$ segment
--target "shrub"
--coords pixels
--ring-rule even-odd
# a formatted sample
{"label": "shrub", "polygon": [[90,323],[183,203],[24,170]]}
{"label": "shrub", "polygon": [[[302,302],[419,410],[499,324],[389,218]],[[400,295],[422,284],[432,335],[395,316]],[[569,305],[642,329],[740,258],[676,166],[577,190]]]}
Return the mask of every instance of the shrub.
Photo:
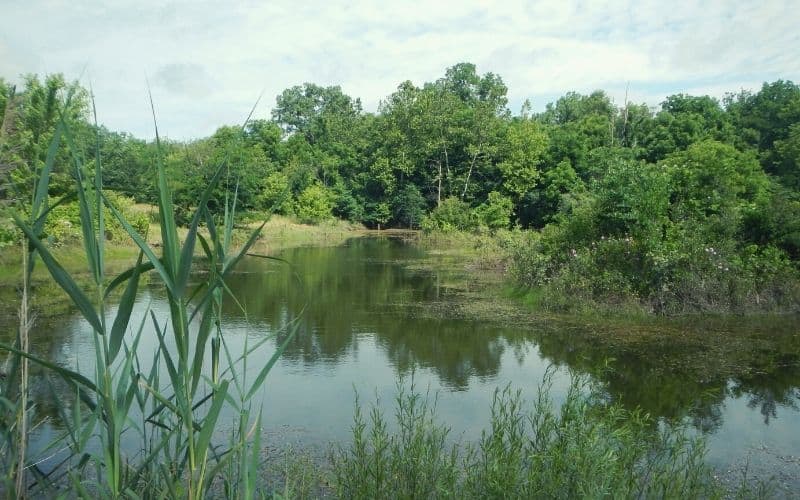
{"label": "shrub", "polygon": [[13,224],[12,220],[4,217],[0,218],[0,248],[12,245],[18,242],[21,234],[17,228]]}
{"label": "shrub", "polygon": [[411,228],[419,226],[425,214],[426,202],[424,198],[417,187],[411,183],[407,183],[399,192],[392,202],[392,209],[394,220],[399,224]]}
{"label": "shrub", "polygon": [[513,210],[513,203],[511,199],[493,190],[488,196],[487,201],[475,209],[475,215],[478,221],[481,225],[493,230],[508,228]]}
{"label": "shrub", "polygon": [[369,423],[365,420],[356,397],[352,444],[347,448],[340,447],[333,452],[332,459],[336,496],[340,498],[359,499],[392,498],[436,498],[456,496],[456,489],[459,472],[457,464],[457,449],[445,443],[450,430],[435,421],[435,404],[416,392],[412,383],[410,394],[406,393],[401,381],[396,399],[395,421],[398,432],[393,435],[389,430],[389,425],[381,411],[374,405],[369,411]]}
{"label": "shrub", "polygon": [[260,196],[258,198],[258,206],[270,212],[286,215],[291,214],[292,210],[292,194],[289,183],[288,177],[282,172],[273,172],[266,177]]}
{"label": "shrub", "polygon": [[295,203],[295,212],[300,221],[306,223],[317,223],[332,217],[333,200],[330,192],[323,186],[319,184],[312,184],[300,193]]}
{"label": "shrub", "polygon": [[[82,237],[79,205],[77,201],[70,201],[57,206],[49,214],[45,227],[45,235],[53,244],[63,244],[80,241]],[[128,222],[141,234],[146,234],[150,224],[149,215],[132,209],[134,203],[131,199],[113,192],[106,192],[106,197],[125,217]],[[128,238],[127,233],[108,207],[104,207],[105,236],[107,240],[121,242]],[[54,204],[56,200],[50,198],[50,205]]]}
{"label": "shrub", "polygon": [[428,215],[423,218],[421,225],[422,229],[426,231],[430,231],[437,230],[446,232],[456,230],[467,231],[471,231],[477,228],[477,222],[468,204],[457,198],[453,197],[446,199]]}
{"label": "shrub", "polygon": [[609,404],[600,389],[585,377],[573,375],[565,401],[558,407],[550,400],[552,371],[545,376],[532,407],[528,409],[519,392],[507,388],[495,391],[489,428],[483,431],[479,440],[461,447],[447,443],[449,428],[435,420],[435,406],[411,388],[410,394],[401,389],[396,400],[396,432],[391,432],[384,415],[373,405],[367,422],[357,404],[352,446],[335,450],[332,457],[334,486],[337,496],[344,498],[705,498],[721,496],[721,489],[704,463],[705,445],[702,439],[688,437],[686,428],[679,426],[660,426],[638,410],[629,411],[616,404]]}

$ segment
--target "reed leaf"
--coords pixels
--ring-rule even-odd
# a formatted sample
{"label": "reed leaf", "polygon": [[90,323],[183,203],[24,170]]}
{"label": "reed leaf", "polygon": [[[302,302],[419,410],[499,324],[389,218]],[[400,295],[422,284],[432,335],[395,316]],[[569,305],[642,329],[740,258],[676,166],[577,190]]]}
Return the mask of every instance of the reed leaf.
{"label": "reed leaf", "polygon": [[179,289],[183,289],[186,285],[191,269],[191,265],[187,265],[192,262],[199,223],[204,212],[207,210],[206,205],[221,176],[224,167],[224,163],[219,166],[209,182],[208,186],[204,190],[198,203],[198,208],[193,215],[180,257],[181,266],[176,277],[176,285]]}
{"label": "reed leaf", "polygon": [[109,339],[107,364],[111,364],[116,357],[120,349],[136,301],[141,267],[143,257],[143,253],[140,251],[138,258],[119,304],[118,310],[111,329]]}
{"label": "reed leaf", "polygon": [[147,261],[132,267],[124,271],[112,279],[107,285],[103,295],[103,299],[107,299],[116,288],[130,280],[134,274],[134,273],[143,274],[155,268],[152,262]]}
{"label": "reed leaf", "polygon": [[262,385],[266,377],[282,354],[293,338],[299,326],[296,323],[290,332],[278,347],[262,369],[261,369],[244,399],[246,401],[251,399]]}
{"label": "reed leaf", "polygon": [[70,275],[52,255],[39,238],[35,235],[31,229],[16,213],[11,213],[16,224],[23,232],[30,242],[39,253],[43,262],[58,285],[65,291],[72,301],[81,312],[84,317],[96,332],[102,333],[103,329],[101,322],[91,302],[75,282]]}
{"label": "reed leaf", "polygon": [[229,383],[226,379],[220,383],[219,386],[214,388],[211,407],[205,416],[203,425],[198,436],[197,445],[197,449],[201,450],[201,453],[207,453],[211,438],[216,427],[216,424],[227,395]]}
{"label": "reed leaf", "polygon": [[[109,203],[107,206],[114,215],[137,246],[145,255],[164,283],[165,287],[174,295],[176,289],[171,275],[160,258],[156,256],[152,249],[138,232],[129,223],[116,207]],[[115,283],[115,287],[125,281],[116,279],[111,283]]]}
{"label": "reed leaf", "polygon": [[93,392],[97,392],[97,387],[93,382],[83,375],[77,372],[65,368],[27,352],[22,351],[10,345],[4,343],[0,343],[0,349],[11,352],[26,358],[41,366],[58,374],[67,382],[73,385],[79,384]]}

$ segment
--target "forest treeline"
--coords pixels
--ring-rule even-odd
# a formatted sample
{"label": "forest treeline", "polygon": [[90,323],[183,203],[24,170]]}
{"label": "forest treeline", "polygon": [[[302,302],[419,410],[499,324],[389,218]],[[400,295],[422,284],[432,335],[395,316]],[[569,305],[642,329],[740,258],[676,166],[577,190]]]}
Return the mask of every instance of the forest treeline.
{"label": "forest treeline", "polygon": [[[506,85],[498,74],[479,74],[473,64],[461,63],[447,69],[441,79],[418,86],[407,80],[381,102],[376,113],[365,112],[359,99],[346,95],[340,87],[304,83],[278,94],[270,120],[251,120],[245,127],[222,126],[210,137],[189,141],[161,140],[161,155],[170,178],[179,215],[188,214],[220,163],[227,165],[226,177],[210,203],[222,206],[226,193],[238,192],[239,205],[247,211],[290,215],[310,223],[334,216],[374,227],[420,227],[431,230],[501,231],[513,227],[528,229],[507,245],[514,277],[524,288],[548,288],[551,306],[559,303],[554,297],[642,302],[657,310],[673,308],[672,303],[688,309],[797,308],[797,278],[800,255],[800,87],[791,81],[765,82],[760,90],[733,92],[720,101],[709,96],[671,95],[656,110],[645,104],[615,104],[605,92],[569,93],[535,113],[527,102],[517,114],[509,110]],[[94,145],[99,145],[105,187],[146,203],[155,201],[153,174],[158,155],[155,143],[91,124],[89,93],[58,75],[43,77],[27,76],[19,89],[0,79],[0,165],[5,180],[1,193],[3,200],[23,200],[37,168],[43,161],[58,116],[73,121],[73,147],[87,147],[87,165],[92,166]],[[59,152],[52,197],[64,195],[69,184],[66,152]]]}

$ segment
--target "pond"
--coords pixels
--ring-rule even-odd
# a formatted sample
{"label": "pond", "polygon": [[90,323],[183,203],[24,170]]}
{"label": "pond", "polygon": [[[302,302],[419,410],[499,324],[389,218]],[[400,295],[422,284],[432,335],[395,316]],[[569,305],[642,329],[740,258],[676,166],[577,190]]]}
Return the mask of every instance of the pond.
{"label": "pond", "polygon": [[[687,422],[708,438],[708,460],[723,472],[749,467],[750,473],[775,478],[783,487],[800,492],[797,476],[800,469],[800,333],[796,317],[644,319],[626,321],[549,315],[487,313],[481,302],[494,300],[498,293],[492,286],[454,278],[464,267],[392,237],[354,238],[340,246],[296,248],[281,252],[279,256],[292,264],[248,257],[237,269],[229,284],[239,303],[228,300],[225,333],[231,345],[240,347],[273,334],[262,352],[248,360],[252,375],[284,337],[287,323],[299,316],[298,330],[256,399],[263,407],[263,417],[269,448],[294,447],[323,450],[332,442],[349,439],[356,392],[363,402],[376,402],[391,414],[399,376],[437,397],[437,416],[451,427],[453,440],[475,440],[486,426],[494,390],[510,384],[531,400],[549,366],[558,367],[553,385],[553,398],[562,397],[569,381],[568,370],[590,374],[604,385],[609,397],[631,408],[639,406],[658,419]],[[32,343],[34,351],[67,366],[91,371],[93,346],[87,325],[73,312],[71,316],[39,320]],[[159,285],[151,284],[141,293],[134,316],[141,318],[149,308],[159,314],[168,310]],[[33,384],[39,414],[56,415],[56,404],[48,383]],[[36,429],[41,443],[58,430],[50,423]],[[141,349],[153,347],[152,335],[146,336]]]}

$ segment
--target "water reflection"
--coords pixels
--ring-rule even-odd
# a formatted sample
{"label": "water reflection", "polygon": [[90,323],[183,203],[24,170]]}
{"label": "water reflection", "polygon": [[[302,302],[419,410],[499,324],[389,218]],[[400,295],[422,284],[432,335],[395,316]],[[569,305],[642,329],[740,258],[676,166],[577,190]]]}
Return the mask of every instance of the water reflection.
{"label": "water reflection", "polygon": [[[263,396],[267,421],[312,429],[321,439],[346,437],[351,420],[353,388],[370,393],[375,390],[388,401],[398,375],[409,375],[413,369],[422,383],[443,391],[439,412],[458,431],[475,432],[484,426],[493,388],[506,383],[529,389],[536,387],[546,366],[552,364],[593,375],[603,384],[611,398],[664,419],[690,421],[702,432],[719,435],[723,442],[711,441],[722,454],[739,453],[764,437],[796,455],[800,450],[800,441],[793,429],[800,424],[800,338],[794,317],[753,322],[725,319],[703,322],[650,320],[625,324],[569,318],[529,319],[511,325],[502,319],[475,321],[454,313],[461,298],[459,291],[450,287],[452,268],[424,272],[408,265],[425,256],[420,249],[389,238],[359,238],[337,248],[301,248],[286,251],[280,256],[294,266],[254,257],[244,260],[229,283],[239,302],[227,301],[224,308],[230,320],[226,332],[233,340],[276,333],[269,348],[284,340],[285,326],[302,311],[299,328],[270,377]],[[74,368],[91,369],[91,341],[82,321],[40,321],[32,348],[39,354]],[[39,376],[33,390],[40,414],[58,417],[50,382]],[[164,308],[160,287],[154,283],[144,294],[135,314],[142,315],[145,308]],[[754,430],[751,415],[756,415],[761,428]]]}

